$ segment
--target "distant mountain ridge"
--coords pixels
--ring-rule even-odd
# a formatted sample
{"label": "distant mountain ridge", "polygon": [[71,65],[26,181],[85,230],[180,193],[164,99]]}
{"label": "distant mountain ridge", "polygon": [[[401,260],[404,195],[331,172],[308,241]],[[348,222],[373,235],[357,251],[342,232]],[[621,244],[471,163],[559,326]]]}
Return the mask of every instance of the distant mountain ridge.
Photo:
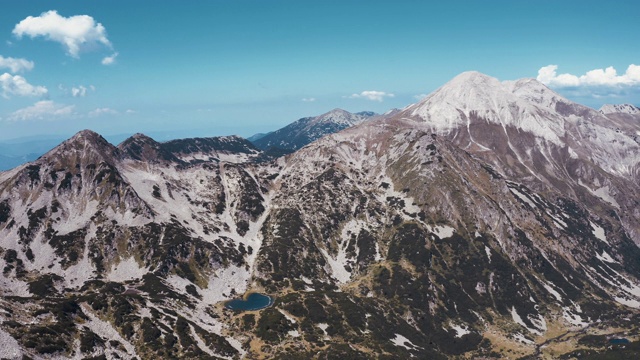
{"label": "distant mountain ridge", "polygon": [[143,134],[135,134],[117,146],[124,155],[135,160],[144,161],[161,161],[191,163],[189,162],[219,159],[225,157],[226,160],[230,160],[229,156],[237,158],[237,161],[247,161],[251,158],[255,157],[261,152],[250,141],[238,136],[226,136],[203,138],[197,138],[179,139],[162,142],[157,142],[151,138]]}
{"label": "distant mountain ridge", "polygon": [[257,147],[263,150],[271,148],[276,148],[288,151],[294,151],[324,136],[334,133],[363,122],[377,115],[373,112],[368,111],[353,113],[340,109],[333,109],[333,110],[315,117],[308,117],[302,118],[282,128],[269,133],[252,141]]}
{"label": "distant mountain ridge", "polygon": [[636,106],[629,104],[604,104],[599,110],[601,113],[606,114],[620,113],[633,114],[640,114],[640,108]]}

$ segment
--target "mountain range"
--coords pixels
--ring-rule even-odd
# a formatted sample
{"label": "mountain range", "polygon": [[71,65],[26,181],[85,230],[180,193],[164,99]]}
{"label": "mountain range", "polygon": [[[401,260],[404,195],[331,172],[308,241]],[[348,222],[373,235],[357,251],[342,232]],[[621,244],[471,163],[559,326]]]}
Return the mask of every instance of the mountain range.
{"label": "mountain range", "polygon": [[[159,142],[139,133],[114,146],[92,131],[84,130],[32,162],[0,174],[0,341],[0,358],[26,358],[344,359],[470,358],[503,359],[637,357],[640,352],[640,118],[630,107],[607,107],[599,111],[571,102],[532,78],[504,82],[480,73],[468,72],[459,75],[416,104],[379,116],[369,113],[353,114],[337,109],[317,117],[306,118],[251,142],[239,137],[200,138]],[[241,311],[225,308],[225,301],[255,292],[271,295],[274,304],[261,310]],[[289,153],[283,156],[265,155],[272,146]]]}

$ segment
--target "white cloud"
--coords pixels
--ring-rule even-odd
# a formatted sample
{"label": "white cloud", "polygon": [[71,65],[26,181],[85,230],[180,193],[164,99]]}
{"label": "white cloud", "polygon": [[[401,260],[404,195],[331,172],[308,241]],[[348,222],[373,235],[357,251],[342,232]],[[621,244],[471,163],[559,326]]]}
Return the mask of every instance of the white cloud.
{"label": "white cloud", "polygon": [[39,96],[46,95],[48,92],[47,88],[43,86],[34,86],[28,83],[24,77],[17,75],[12,75],[8,73],[3,73],[5,74],[0,75],[0,85],[2,89],[2,96],[8,99],[10,95],[25,96]]}
{"label": "white cloud", "polygon": [[115,63],[115,60],[116,58],[119,54],[117,51],[110,56],[104,57],[101,62],[104,65],[111,65]]}
{"label": "white cloud", "polygon": [[0,68],[6,68],[11,70],[11,72],[15,73],[23,71],[31,71],[34,67],[34,63],[25,59],[19,58],[14,58],[8,57],[6,58],[0,55]]}
{"label": "white cloud", "polygon": [[139,112],[137,111],[132,109],[128,109],[124,112],[127,114],[134,114]]}
{"label": "white cloud", "polygon": [[76,106],[70,105],[57,104],[50,100],[37,101],[34,105],[16,111],[9,115],[8,119],[11,121],[44,120],[48,120],[72,115],[75,107]]}
{"label": "white cloud", "polygon": [[106,108],[96,108],[96,109],[89,112],[88,115],[90,117],[99,117],[105,115],[117,115],[118,113],[119,112],[113,109],[109,108],[104,107]]}
{"label": "white cloud", "polygon": [[413,98],[417,100],[422,100],[428,96],[428,94],[417,94],[419,95],[414,95]]}
{"label": "white cloud", "polygon": [[80,86],[71,88],[71,93],[73,97],[82,97],[86,96],[87,90],[87,88],[81,85]]}
{"label": "white cloud", "polygon": [[26,35],[32,38],[41,36],[46,39],[60,43],[65,47],[68,54],[77,59],[81,50],[89,49],[93,46],[101,44],[111,48],[111,44],[107,37],[106,30],[104,26],[100,23],[96,23],[92,17],[87,15],[79,15],[68,17],[61,16],[54,10],[42,13],[40,16],[29,16],[17,24],[13,30],[13,34],[20,38]]}
{"label": "white cloud", "polygon": [[59,83],[58,87],[63,93],[67,95],[71,95],[73,97],[84,97],[88,95],[89,91],[93,92],[96,90],[95,86],[91,85],[87,87],[83,85],[73,86],[70,89]]}
{"label": "white cloud", "polygon": [[310,98],[302,98],[301,100],[304,102],[315,102],[316,100],[316,99],[312,97]]}
{"label": "white cloud", "polygon": [[618,75],[615,67],[608,67],[605,69],[595,69],[587,72],[583,75],[579,76],[567,73],[557,75],[557,65],[550,65],[540,68],[538,72],[537,80],[551,87],[564,88],[591,87],[619,87],[640,86],[640,66],[631,63],[624,74]]}
{"label": "white cloud", "polygon": [[352,99],[361,98],[366,99],[368,100],[382,102],[383,101],[385,97],[393,98],[395,95],[391,93],[388,93],[380,91],[368,90],[370,91],[363,91],[359,94],[353,94],[347,97],[348,98],[354,98]]}

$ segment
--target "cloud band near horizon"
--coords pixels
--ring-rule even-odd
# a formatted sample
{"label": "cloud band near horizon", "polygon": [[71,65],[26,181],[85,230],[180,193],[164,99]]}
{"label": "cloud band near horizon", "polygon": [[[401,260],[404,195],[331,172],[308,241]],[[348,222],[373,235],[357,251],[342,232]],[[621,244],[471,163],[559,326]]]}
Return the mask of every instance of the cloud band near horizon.
{"label": "cloud band near horizon", "polygon": [[640,86],[640,65],[630,64],[624,74],[618,75],[617,70],[611,66],[604,69],[596,69],[588,71],[583,75],[579,76],[567,73],[557,74],[558,65],[548,65],[543,67],[538,70],[537,80],[550,87],[563,88],[596,87],[629,87]]}

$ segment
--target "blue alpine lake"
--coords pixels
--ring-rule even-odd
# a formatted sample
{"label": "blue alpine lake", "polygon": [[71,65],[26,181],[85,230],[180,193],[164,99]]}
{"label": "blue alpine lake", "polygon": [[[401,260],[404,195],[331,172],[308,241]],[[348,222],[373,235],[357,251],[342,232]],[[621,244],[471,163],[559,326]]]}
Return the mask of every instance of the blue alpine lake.
{"label": "blue alpine lake", "polygon": [[628,339],[624,338],[613,338],[608,341],[612,344],[627,344],[631,342]]}
{"label": "blue alpine lake", "polygon": [[250,293],[246,298],[234,299],[229,301],[224,304],[226,308],[238,311],[244,311],[257,310],[265,308],[273,304],[274,299],[269,296],[258,293]]}

